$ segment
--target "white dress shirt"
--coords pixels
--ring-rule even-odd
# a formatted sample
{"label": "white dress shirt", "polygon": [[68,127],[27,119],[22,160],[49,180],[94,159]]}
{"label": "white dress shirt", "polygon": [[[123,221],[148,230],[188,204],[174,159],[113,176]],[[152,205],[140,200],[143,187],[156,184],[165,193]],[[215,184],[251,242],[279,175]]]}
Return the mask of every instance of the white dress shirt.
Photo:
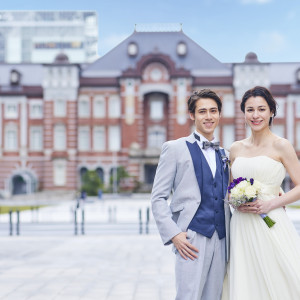
{"label": "white dress shirt", "polygon": [[[200,137],[200,141],[197,140],[197,142],[203,154],[207,161],[212,173],[213,177],[215,177],[216,169],[216,157],[215,150],[211,147],[207,148],[206,150],[202,149],[203,143],[203,141],[208,141],[206,138],[195,130],[195,134],[199,136]],[[214,138],[211,142],[216,142],[216,139]]]}

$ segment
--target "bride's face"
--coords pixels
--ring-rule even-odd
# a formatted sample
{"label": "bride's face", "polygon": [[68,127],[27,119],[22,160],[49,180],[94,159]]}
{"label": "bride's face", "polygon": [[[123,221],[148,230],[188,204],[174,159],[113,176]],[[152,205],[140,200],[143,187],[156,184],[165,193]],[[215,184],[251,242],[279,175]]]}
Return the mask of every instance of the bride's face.
{"label": "bride's face", "polygon": [[270,109],[267,102],[263,97],[259,96],[255,97],[251,97],[246,101],[245,106],[245,122],[250,126],[252,130],[257,131],[259,131],[269,127],[269,121],[273,114],[270,110]]}

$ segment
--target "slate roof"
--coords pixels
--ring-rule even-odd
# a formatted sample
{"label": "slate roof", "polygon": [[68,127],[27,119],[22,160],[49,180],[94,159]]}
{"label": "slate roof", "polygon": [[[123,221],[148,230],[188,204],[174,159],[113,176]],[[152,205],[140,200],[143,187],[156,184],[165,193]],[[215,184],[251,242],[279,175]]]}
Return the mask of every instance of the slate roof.
{"label": "slate roof", "polygon": [[8,64],[0,64],[0,86],[9,86],[10,84],[10,72],[13,70],[17,70],[21,75],[21,85],[28,86],[35,86],[42,85],[43,75],[44,70],[43,69],[43,65],[41,64],[12,64],[6,63]]}
{"label": "slate roof", "polygon": [[[120,75],[125,70],[129,68],[134,68],[139,60],[145,55],[163,53],[161,54],[167,55],[174,61],[177,68],[184,68],[196,74],[196,76],[231,76],[232,74],[230,66],[222,63],[215,58],[181,31],[177,32],[135,32],[105,55],[86,68],[82,73],[82,77],[112,77]],[[138,53],[136,57],[130,57],[127,53],[128,43],[135,42],[138,46]],[[187,46],[187,55],[183,57],[179,56],[176,51],[176,47],[179,42],[184,42]]]}

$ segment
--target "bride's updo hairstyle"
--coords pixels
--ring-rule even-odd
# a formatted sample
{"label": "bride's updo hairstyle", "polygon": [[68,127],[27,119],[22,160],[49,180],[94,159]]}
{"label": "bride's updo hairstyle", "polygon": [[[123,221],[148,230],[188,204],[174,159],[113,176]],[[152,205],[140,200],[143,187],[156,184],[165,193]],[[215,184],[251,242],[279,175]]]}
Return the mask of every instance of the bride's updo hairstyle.
{"label": "bride's updo hairstyle", "polygon": [[259,96],[265,99],[268,105],[270,110],[273,114],[269,121],[269,126],[271,126],[273,120],[276,115],[277,111],[277,104],[275,100],[270,92],[267,88],[259,86],[257,86],[253,88],[245,92],[245,93],[243,96],[242,101],[240,106],[243,113],[245,113],[245,105],[247,100],[251,97],[255,97]]}

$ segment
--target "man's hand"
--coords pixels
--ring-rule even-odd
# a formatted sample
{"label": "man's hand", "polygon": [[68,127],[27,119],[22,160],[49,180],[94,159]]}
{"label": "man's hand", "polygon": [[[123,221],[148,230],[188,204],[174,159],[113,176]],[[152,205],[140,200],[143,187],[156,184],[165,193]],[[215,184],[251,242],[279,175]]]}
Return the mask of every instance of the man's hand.
{"label": "man's hand", "polygon": [[187,233],[185,232],[181,232],[172,238],[172,241],[179,253],[186,261],[189,257],[192,261],[193,260],[198,257],[194,252],[199,252],[197,248],[195,247],[190,243],[188,241],[186,237],[187,237]]}

